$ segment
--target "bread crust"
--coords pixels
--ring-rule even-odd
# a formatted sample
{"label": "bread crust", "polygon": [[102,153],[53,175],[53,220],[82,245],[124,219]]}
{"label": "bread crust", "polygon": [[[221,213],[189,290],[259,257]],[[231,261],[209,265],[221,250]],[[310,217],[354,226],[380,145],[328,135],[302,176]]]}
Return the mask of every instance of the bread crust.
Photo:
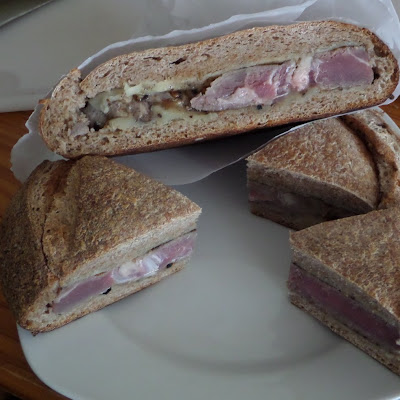
{"label": "bread crust", "polygon": [[335,333],[342,337],[360,349],[385,366],[395,374],[400,375],[400,370],[399,355],[389,351],[382,347],[375,344],[346,326],[319,308],[313,303],[302,296],[295,293],[290,293],[289,297],[292,304],[311,315]]}
{"label": "bread crust", "polygon": [[[117,57],[99,66],[82,80],[79,70],[72,70],[55,89],[50,99],[45,100],[40,119],[40,132],[47,145],[54,151],[68,158],[74,158],[86,154],[109,155],[142,152],[193,143],[198,139],[206,140],[245,132],[250,130],[319,118],[380,104],[391,95],[398,83],[398,63],[387,46],[373,33],[363,28],[334,21],[315,21],[282,26],[259,27],[200,42],[174,47],[151,49]],[[377,77],[369,89],[352,88],[332,91],[328,95],[322,91],[312,90],[260,110],[255,107],[209,113],[206,119],[186,118],[172,120],[161,126],[149,124],[129,130],[122,130],[117,134],[106,126],[98,131],[91,130],[82,136],[74,137],[70,134],[79,124],[88,125],[88,120],[80,110],[85,105],[87,98],[93,98],[96,94],[116,88],[121,88],[126,82],[131,86],[146,81],[201,81],[231,70],[264,63],[282,62],[288,59],[297,59],[308,52],[326,51],[336,46],[363,46],[373,58]]]}
{"label": "bread crust", "polygon": [[379,196],[379,185],[376,167],[369,151],[361,139],[338,118],[330,119],[312,122],[284,135],[272,140],[262,149],[247,158],[247,176],[249,182],[255,182],[274,187],[278,190],[295,193],[302,196],[320,199],[324,202],[338,208],[344,208],[356,214],[371,211],[377,207]]}
{"label": "bread crust", "polygon": [[0,224],[0,281],[4,295],[7,300],[12,311],[18,321],[25,321],[39,297],[46,294],[47,290],[55,290],[58,278],[48,266],[46,256],[43,251],[42,238],[46,215],[50,207],[52,195],[57,191],[59,178],[69,169],[66,164],[59,162],[52,163],[45,161],[33,172],[23,186],[12,199]]}
{"label": "bread crust", "polygon": [[[145,254],[153,248],[193,230],[201,210],[197,205],[178,192],[131,169],[103,157],[85,157],[76,161],[43,162],[32,174],[13,199],[0,225],[0,281],[5,296],[20,325],[34,332],[53,329],[74,319],[74,315],[58,318],[47,311],[47,304],[51,303],[62,288],[91,276],[105,272]],[[177,269],[173,268],[167,273],[163,272],[145,282],[153,283]],[[131,286],[126,295],[141,289],[142,282]],[[78,317],[89,312],[83,307]],[[104,304],[114,297],[112,294]]]}
{"label": "bread crust", "polygon": [[387,208],[400,204],[400,138],[384,120],[384,112],[378,108],[371,110],[366,110],[340,117],[364,142],[367,146],[373,157],[379,176],[380,195],[378,209]]}
{"label": "bread crust", "polygon": [[[351,114],[310,123],[271,141],[262,149],[248,157],[247,172],[248,182],[271,186],[276,190],[298,194],[305,197],[320,199],[327,204],[350,211],[348,215],[365,213],[377,209],[381,209],[400,205],[400,138],[385,120],[385,113],[378,108],[355,112]],[[269,204],[250,205],[252,212],[294,229],[302,229],[313,224],[307,215],[280,215],[275,211],[268,212]]]}
{"label": "bread crust", "polygon": [[293,252],[293,263],[325,282],[341,290],[345,295],[352,296],[361,304],[366,304],[369,310],[378,314],[388,322],[395,325],[400,318],[400,293],[398,289],[400,280],[400,270],[398,263],[400,256],[400,207],[375,211],[365,214],[322,223],[297,232],[290,232],[290,242]]}

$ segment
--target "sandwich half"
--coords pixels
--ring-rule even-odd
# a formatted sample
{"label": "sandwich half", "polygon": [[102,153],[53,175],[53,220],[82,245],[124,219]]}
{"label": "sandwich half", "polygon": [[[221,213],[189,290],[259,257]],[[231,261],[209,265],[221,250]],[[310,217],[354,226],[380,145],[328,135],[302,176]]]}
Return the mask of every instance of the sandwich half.
{"label": "sandwich half", "polygon": [[400,242],[400,209],[396,207],[333,221],[325,222],[297,232],[291,232],[290,239],[293,255],[288,282],[289,294],[291,302],[317,319],[333,331],[383,364],[395,373],[400,375]]}
{"label": "sandwich half", "polygon": [[49,148],[67,158],[76,158],[86,154],[109,155],[152,151],[240,133],[260,128],[319,118],[377,105],[389,98],[397,86],[399,78],[398,63],[388,47],[375,34],[364,28],[336,21],[314,21],[282,26],[258,27],[199,42],[172,47],[150,49],[116,57],[102,64],[85,76],[77,69],[72,70],[56,86],[49,99],[44,100],[40,120],[40,133]]}
{"label": "sandwich half", "polygon": [[247,180],[250,210],[255,214],[272,220],[293,229],[302,229],[320,222],[364,213],[377,209],[400,205],[399,171],[400,167],[399,151],[400,139],[385,121],[383,112],[377,108],[357,112],[346,116],[314,121],[273,140],[260,150],[247,159]]}
{"label": "sandwich half", "polygon": [[180,193],[129,168],[118,164],[106,158],[89,156],[76,161],[43,162],[35,170],[13,198],[0,224],[0,281],[4,295],[20,326],[35,333],[53,330],[89,313],[100,309],[154,283],[183,268],[192,255],[196,237],[196,222],[201,211],[198,206]]}
{"label": "sandwich half", "polygon": [[387,120],[388,117],[379,107],[372,110],[366,110],[359,112],[342,116],[341,119],[366,145],[372,156],[378,173],[380,192],[378,208],[385,208],[400,205],[400,134],[390,127],[390,123]]}

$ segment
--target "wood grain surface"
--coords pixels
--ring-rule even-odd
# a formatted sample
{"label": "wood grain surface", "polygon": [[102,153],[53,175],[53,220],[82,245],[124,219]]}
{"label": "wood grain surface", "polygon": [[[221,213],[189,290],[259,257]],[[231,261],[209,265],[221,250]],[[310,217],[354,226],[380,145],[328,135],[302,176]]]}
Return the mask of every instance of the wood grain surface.
{"label": "wood grain surface", "polygon": [[[24,357],[17,333],[15,321],[8,308],[3,297],[0,292],[0,388],[23,399],[36,400],[58,400],[66,398],[58,394],[46,386],[35,376]],[[14,177],[10,169],[10,157],[11,149],[21,136],[26,133],[25,123],[31,112],[27,112],[4,113],[0,115],[0,217],[2,216],[12,196],[21,184]],[[393,119],[400,127],[400,100],[396,100],[392,104],[382,107]]]}
{"label": "wood grain surface", "polygon": [[[37,400],[61,400],[67,398],[55,392],[40,381],[32,371],[24,357],[18,337],[15,321],[5,302],[3,295],[0,292],[0,388],[6,392],[10,393],[22,399]],[[0,113],[0,216],[3,216],[5,210],[12,196],[21,185],[14,177],[10,169],[10,157],[11,149],[21,136],[26,133],[25,123],[31,112],[17,112],[13,113]]]}

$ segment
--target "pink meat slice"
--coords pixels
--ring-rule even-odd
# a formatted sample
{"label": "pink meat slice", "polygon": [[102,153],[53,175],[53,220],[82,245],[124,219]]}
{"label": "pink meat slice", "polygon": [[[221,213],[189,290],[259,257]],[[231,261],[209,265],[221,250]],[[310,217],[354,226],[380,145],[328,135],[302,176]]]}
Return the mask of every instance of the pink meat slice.
{"label": "pink meat slice", "polygon": [[97,296],[105,292],[114,285],[137,281],[153,275],[173,263],[190,256],[193,253],[196,236],[196,232],[191,232],[156,248],[143,257],[124,264],[116,268],[109,272],[86,279],[63,289],[52,304],[53,312],[61,314],[66,312],[92,297]]}
{"label": "pink meat slice", "polygon": [[375,343],[379,344],[396,351],[399,351],[400,347],[398,343],[400,335],[399,328],[389,324],[380,317],[366,309],[359,303],[355,300],[346,296],[338,290],[325,283],[304,271],[296,265],[292,264],[290,270],[288,285],[290,291],[298,294],[306,298],[315,304],[319,308],[323,310],[352,329]]}
{"label": "pink meat slice", "polygon": [[113,281],[111,273],[102,274],[97,276],[91,277],[86,280],[65,289],[61,291],[57,299],[53,303],[53,312],[60,314],[66,312],[88,298],[102,293],[112,286]]}
{"label": "pink meat slice", "polygon": [[204,111],[219,111],[229,109],[234,109],[261,104],[271,104],[277,98],[289,93],[289,87],[291,75],[295,68],[295,64],[290,62],[279,65],[270,65],[249,67],[241,70],[226,73],[214,80],[204,94],[200,94],[191,100],[191,105],[194,109]]}
{"label": "pink meat slice", "polygon": [[115,283],[124,283],[129,281],[141,279],[155,274],[159,270],[166,268],[170,264],[190,256],[194,248],[196,236],[196,232],[191,232],[153,250],[144,257],[133,262],[126,263],[112,271],[112,276]]}
{"label": "pink meat slice", "polygon": [[266,185],[262,184],[252,181],[247,181],[248,195],[248,200],[251,201],[262,202],[260,201],[269,202],[278,202],[279,190]]}
{"label": "pink meat slice", "polygon": [[353,212],[328,204],[321,199],[310,196],[304,196],[294,192],[287,191],[263,184],[252,181],[248,181],[248,200],[251,202],[264,202],[266,207],[270,207],[275,209],[279,209],[290,214],[305,214],[327,218],[331,215],[337,217],[341,217],[353,215]]}
{"label": "pink meat slice", "polygon": [[291,92],[303,92],[311,86],[318,86],[323,89],[346,88],[354,86],[367,85],[371,84],[375,78],[368,54],[363,47],[345,47],[325,52],[313,58],[309,56],[301,59],[297,65],[293,62],[286,62],[282,64],[265,65],[248,67],[243,69],[226,73],[215,79],[203,94],[199,94],[191,100],[191,108],[201,111],[220,111],[258,105],[271,105],[278,99],[285,96]]}
{"label": "pink meat slice", "polygon": [[362,85],[368,85],[372,83],[374,79],[374,73],[369,61],[369,57],[365,49],[360,47],[345,47],[321,54],[313,60],[310,73],[311,79],[318,86],[331,89],[340,87],[343,88]]}

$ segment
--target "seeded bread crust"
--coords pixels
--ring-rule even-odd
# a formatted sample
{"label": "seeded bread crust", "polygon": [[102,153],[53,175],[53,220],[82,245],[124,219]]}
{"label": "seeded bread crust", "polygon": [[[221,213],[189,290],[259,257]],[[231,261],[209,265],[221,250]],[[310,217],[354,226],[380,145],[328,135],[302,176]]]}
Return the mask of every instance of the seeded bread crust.
{"label": "seeded bread crust", "polygon": [[[73,70],[58,84],[51,97],[43,102],[40,121],[40,132],[49,148],[67,158],[75,158],[85,154],[108,155],[151,151],[239,133],[255,129],[324,117],[380,104],[392,94],[398,83],[398,63],[387,46],[375,35],[368,30],[351,25],[333,21],[302,22],[287,26],[259,27],[196,43],[190,43],[182,46],[152,49],[119,56],[99,66],[83,79],[79,70]],[[93,98],[96,94],[116,88],[122,88],[125,82],[132,86],[145,81],[159,82],[166,80],[178,81],[189,80],[197,84],[228,71],[254,65],[283,62],[290,59],[297,60],[307,54],[325,51],[342,46],[364,46],[373,60],[376,78],[369,88],[352,88],[341,90],[322,91],[311,89],[304,94],[291,95],[284,100],[263,108],[251,107],[206,114],[206,119],[189,118],[175,119],[161,126],[149,123],[132,130],[112,131],[106,126],[98,131],[89,130],[87,117],[79,110],[85,106],[87,98]],[[79,136],[70,135],[78,127],[88,130],[86,134]]]}
{"label": "seeded bread crust", "polygon": [[400,375],[400,371],[399,356],[390,352],[384,348],[373,343],[361,335],[355,332],[319,308],[313,303],[301,296],[295,293],[291,293],[289,295],[291,303],[311,315],[334,332],[348,341],[384,365],[395,374]]}
{"label": "seeded bread crust", "polygon": [[[34,332],[51,330],[112,302],[121,295],[127,295],[141,289],[143,282],[125,285],[99,302],[95,302],[86,309],[85,305],[80,309],[59,318],[52,313],[46,313],[46,305],[52,302],[61,288],[90,276],[105,272],[145,254],[153,248],[195,229],[200,208],[180,193],[133,170],[103,157],[85,157],[77,161],[43,162],[32,174],[13,199],[0,226],[0,281],[5,296],[20,325]],[[147,280],[151,284],[184,266],[180,264]]]}

